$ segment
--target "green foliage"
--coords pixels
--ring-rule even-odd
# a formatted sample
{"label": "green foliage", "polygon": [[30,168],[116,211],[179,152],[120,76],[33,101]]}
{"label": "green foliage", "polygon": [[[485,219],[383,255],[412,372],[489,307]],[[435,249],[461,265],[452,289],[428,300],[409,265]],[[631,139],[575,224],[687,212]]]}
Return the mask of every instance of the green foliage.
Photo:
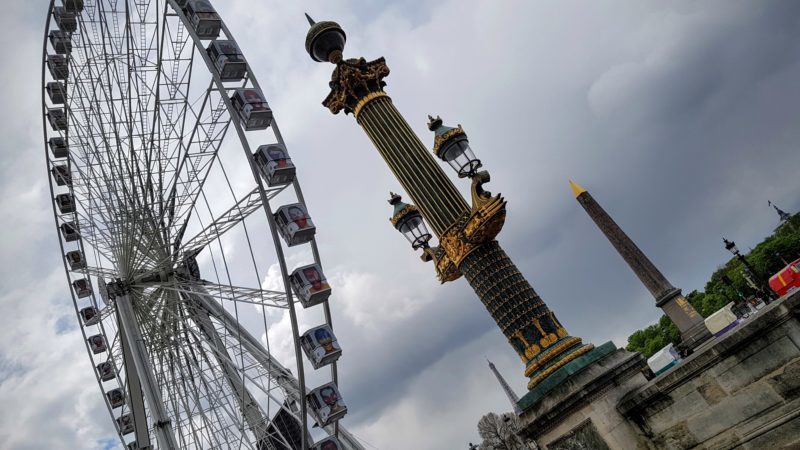
{"label": "green foliage", "polygon": [[[748,283],[743,273],[744,265],[734,256],[712,274],[703,291],[693,291],[685,297],[703,318],[707,317],[729,303],[755,294],[756,292]],[[746,255],[747,260],[755,268],[758,277],[765,280],[786,266],[786,262],[791,262],[800,257],[800,214],[795,214],[788,223],[780,227],[770,236],[765,239]],[[658,323],[633,333],[628,339],[627,350],[641,352],[647,359],[669,343],[677,344],[681,341],[678,330],[667,316],[662,316]],[[723,281],[726,275],[730,281],[730,286]]]}

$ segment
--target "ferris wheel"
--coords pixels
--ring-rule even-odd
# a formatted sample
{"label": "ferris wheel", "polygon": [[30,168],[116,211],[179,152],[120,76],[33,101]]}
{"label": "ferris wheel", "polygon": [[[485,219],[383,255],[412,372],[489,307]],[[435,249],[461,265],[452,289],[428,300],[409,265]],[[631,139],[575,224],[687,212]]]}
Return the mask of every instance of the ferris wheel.
{"label": "ferris wheel", "polygon": [[[337,422],[348,412],[338,387],[337,360],[342,353],[333,331],[328,300],[332,290],[325,277],[315,240],[315,228],[298,182],[298,174],[266,98],[230,30],[208,0],[51,0],[45,28],[42,75],[42,110],[46,160],[56,226],[70,292],[93,372],[124,448],[201,449],[214,448],[271,449],[362,449],[357,440]],[[284,313],[288,315],[292,336],[270,335]],[[314,386],[306,387],[306,364],[314,368]],[[294,372],[276,358],[275,353],[294,360]],[[300,330],[298,316],[314,326]]]}

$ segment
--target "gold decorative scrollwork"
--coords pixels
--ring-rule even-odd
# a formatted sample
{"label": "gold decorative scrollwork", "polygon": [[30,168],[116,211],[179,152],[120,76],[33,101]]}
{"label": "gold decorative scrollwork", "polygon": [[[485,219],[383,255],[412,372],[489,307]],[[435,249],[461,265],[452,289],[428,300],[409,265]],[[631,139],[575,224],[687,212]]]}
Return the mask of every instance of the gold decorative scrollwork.
{"label": "gold decorative scrollwork", "polygon": [[[529,378],[535,371],[546,365],[547,363],[563,353],[566,349],[580,345],[582,342],[581,338],[571,337],[564,340],[553,347],[539,359],[533,362],[527,366],[524,375]],[[533,356],[535,356],[540,352],[536,352]]]}
{"label": "gold decorative scrollwork", "polygon": [[426,262],[433,261],[435,266],[437,277],[441,283],[443,283],[456,280],[462,276],[462,274],[446,253],[441,247],[430,247],[424,249],[421,259]]}
{"label": "gold decorative scrollwork", "polygon": [[[333,114],[338,114],[342,109],[347,114],[355,111],[357,107],[359,111],[363,105],[358,106],[361,100],[373,93],[380,92],[385,85],[383,78],[389,75],[390,71],[383,58],[368,62],[363,58],[340,60],[335,67],[330,84],[331,91],[322,104],[328,108]],[[382,95],[373,95],[372,98],[376,98]]]}
{"label": "gold decorative scrollwork", "polygon": [[[587,353],[595,347],[591,344],[586,344],[580,348],[570,353],[570,354],[544,369],[535,376],[530,379],[527,385],[529,390],[534,388],[538,384],[554,372],[570,362]],[[529,374],[526,368],[526,376],[531,376],[533,372]]]}
{"label": "gold decorative scrollwork", "polygon": [[472,190],[472,210],[447,229],[440,238],[440,244],[457,268],[467,255],[482,245],[494,239],[503,227],[506,213],[506,201],[499,195],[493,197],[482,189],[482,184],[488,181],[488,173],[483,172],[473,177]]}

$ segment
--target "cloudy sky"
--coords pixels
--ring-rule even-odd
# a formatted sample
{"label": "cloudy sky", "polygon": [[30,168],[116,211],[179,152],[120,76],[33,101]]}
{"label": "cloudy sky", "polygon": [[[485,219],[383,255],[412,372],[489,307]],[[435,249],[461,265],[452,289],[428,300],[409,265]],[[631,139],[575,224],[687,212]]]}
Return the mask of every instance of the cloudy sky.
{"label": "cloudy sky", "polygon": [[[425,126],[427,114],[441,115],[447,124],[463,124],[475,152],[493,176],[488,188],[509,200],[507,223],[498,240],[570,332],[590,342],[624,345],[629,334],[659,318],[653,300],[572,197],[567,180],[574,179],[589,190],[677,287],[700,290],[710,274],[728,258],[720,237],[734,238],[742,249],[756,244],[777,225],[777,215],[766,206],[769,199],[792,213],[800,209],[800,127],[800,5],[796,2],[726,1],[617,1],[583,2],[444,0],[438,2],[218,0],[214,3],[236,37],[269,98],[299,171],[307,203],[313,210],[323,262],[334,287],[333,318],[345,354],[340,361],[340,386],[351,410],[343,423],[371,448],[457,449],[479,440],[475,424],[484,413],[507,411],[511,407],[488,369],[485,356],[491,359],[520,396],[525,393],[524,367],[464,280],[439,286],[431,264],[423,264],[389,223],[388,191],[401,189],[352,117],[333,116],[322,106],[332,66],[311,62],[303,48],[306,10],[317,20],[337,20],[348,33],[346,56],[385,57],[390,67],[387,92],[427,145],[433,141]],[[0,439],[8,449],[110,448],[116,439],[77,329],[53,223],[43,153],[40,108],[41,37],[47,1],[6,2],[0,24],[11,44],[0,72],[4,110],[1,121],[0,208],[5,211],[0,276]],[[285,341],[286,321],[277,317],[272,351],[291,360]],[[453,179],[464,193],[468,183]]]}

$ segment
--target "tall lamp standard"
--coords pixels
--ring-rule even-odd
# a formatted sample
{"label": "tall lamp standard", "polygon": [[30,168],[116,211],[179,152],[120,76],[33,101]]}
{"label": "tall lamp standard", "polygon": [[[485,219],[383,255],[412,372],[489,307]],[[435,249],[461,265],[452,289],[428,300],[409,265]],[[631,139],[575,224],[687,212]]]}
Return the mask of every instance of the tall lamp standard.
{"label": "tall lamp standard", "polygon": [[723,237],[723,241],[725,245],[725,249],[732,253],[735,256],[743,263],[752,276],[756,281],[759,290],[766,304],[768,304],[773,300],[777,298],[772,291],[752,265],[747,260],[744,255],[742,255],[734,241],[730,241]]}
{"label": "tall lamp standard", "polygon": [[[488,172],[478,171],[482,163],[474,157],[463,128],[444,126],[441,119],[430,117],[429,129],[434,133],[433,153],[453,168],[459,177],[471,179],[471,204],[465,200],[384,91],[389,69],[382,57],[368,62],[364,58],[346,59],[342,56],[347,35],[338,24],[330,21],[316,22],[307,16],[310,26],[304,46],[312,59],[318,62],[331,62],[335,67],[329,84],[331,91],[322,103],[334,114],[351,114],[366,133],[414,204],[403,203],[399,195],[393,194],[389,202],[394,208],[391,224],[409,240],[415,250],[422,249],[422,261],[432,261],[440,282],[450,282],[464,276],[526,366],[524,374],[529,378],[528,388],[533,389],[538,385],[550,386],[577,370],[577,366],[586,364],[594,347],[569,334],[546,304],[542,300],[495,239],[504,224],[507,202],[499,195],[493,196],[482,188],[489,180]],[[439,246],[431,247],[428,242],[435,234]],[[426,221],[433,233],[427,232]]]}

